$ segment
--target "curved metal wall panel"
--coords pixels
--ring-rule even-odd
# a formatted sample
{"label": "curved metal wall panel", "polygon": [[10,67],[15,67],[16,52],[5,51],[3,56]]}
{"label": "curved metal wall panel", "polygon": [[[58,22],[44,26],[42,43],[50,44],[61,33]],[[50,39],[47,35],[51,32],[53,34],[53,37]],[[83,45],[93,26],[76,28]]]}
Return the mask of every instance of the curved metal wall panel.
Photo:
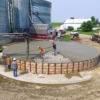
{"label": "curved metal wall panel", "polygon": [[9,21],[8,18],[9,20],[8,15],[8,11],[7,4],[7,0],[0,0],[0,33],[5,33],[9,32]]}
{"label": "curved metal wall panel", "polygon": [[[51,24],[51,3],[47,1],[44,0],[32,0],[32,7],[31,10],[32,10],[32,20],[33,20],[34,24],[44,24],[44,22],[45,22],[45,24]],[[37,14],[43,21],[40,20],[35,14]],[[37,12],[39,12],[37,13]],[[34,13],[36,13],[34,14]],[[45,21],[43,22],[43,21]]]}
{"label": "curved metal wall panel", "polygon": [[29,0],[13,0],[13,22],[14,28],[29,28],[30,26],[30,22],[29,18],[27,14],[29,14]]}

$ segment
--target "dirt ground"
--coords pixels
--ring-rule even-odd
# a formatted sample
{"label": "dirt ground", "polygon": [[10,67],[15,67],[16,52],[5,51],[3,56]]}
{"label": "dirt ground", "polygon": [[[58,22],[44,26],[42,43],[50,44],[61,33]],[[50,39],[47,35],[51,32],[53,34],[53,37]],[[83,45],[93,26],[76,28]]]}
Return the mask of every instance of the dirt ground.
{"label": "dirt ground", "polygon": [[[93,70],[93,77],[90,81],[77,84],[65,85],[45,85],[33,84],[21,82],[10,79],[1,75],[0,76],[0,100],[100,100],[100,78],[100,65],[99,65],[94,69]],[[80,35],[81,39],[82,40],[76,41],[72,41],[70,42],[75,42],[85,44],[93,47],[98,49],[100,52],[100,45],[97,43],[93,43],[95,42],[90,41],[90,36],[84,35]],[[73,76],[75,75],[74,73]]]}

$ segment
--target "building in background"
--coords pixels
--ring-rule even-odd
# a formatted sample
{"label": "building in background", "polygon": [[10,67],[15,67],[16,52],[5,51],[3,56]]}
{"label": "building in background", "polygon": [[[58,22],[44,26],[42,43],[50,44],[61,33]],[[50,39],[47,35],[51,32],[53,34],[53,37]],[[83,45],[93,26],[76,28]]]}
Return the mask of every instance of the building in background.
{"label": "building in background", "polygon": [[51,11],[52,3],[46,0],[0,0],[0,33],[14,33],[19,32],[17,33],[27,32],[29,34],[41,35],[42,34],[47,35],[49,29],[51,29]]}
{"label": "building in background", "polygon": [[12,0],[13,4],[12,2],[13,8],[13,28],[16,32],[17,29],[18,32],[22,32],[25,31],[25,33],[28,29],[29,31],[30,25],[30,20],[27,14],[30,14],[30,8],[29,10],[30,5],[28,4],[30,4],[30,0]]}
{"label": "building in background", "polygon": [[[45,0],[11,0],[13,1],[12,5],[13,3],[13,26],[14,30],[18,30],[18,32],[28,31],[31,26],[32,21],[34,24],[49,24],[51,27],[51,2],[49,2]],[[31,20],[29,19],[31,18]],[[29,17],[30,15],[30,18]]]}
{"label": "building in background", "polygon": [[31,8],[31,13],[32,19],[35,25],[36,24],[51,24],[51,2],[50,2],[46,0],[31,0],[31,6],[30,4]]}
{"label": "building in background", "polygon": [[63,30],[67,30],[68,28],[68,26],[72,26],[76,31],[77,29],[77,28],[81,27],[82,23],[84,22],[91,21],[91,19],[67,19],[64,23],[64,24],[60,26],[60,29]]}
{"label": "building in background", "polygon": [[9,24],[8,11],[8,5],[7,0],[0,0],[0,33],[8,33],[9,31]]}

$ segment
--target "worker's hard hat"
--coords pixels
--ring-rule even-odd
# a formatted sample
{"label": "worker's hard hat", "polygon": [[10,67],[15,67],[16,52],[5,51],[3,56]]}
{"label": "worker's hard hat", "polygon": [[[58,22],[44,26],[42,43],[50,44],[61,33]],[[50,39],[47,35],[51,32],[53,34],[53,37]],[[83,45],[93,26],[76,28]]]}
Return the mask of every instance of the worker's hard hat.
{"label": "worker's hard hat", "polygon": [[38,48],[40,47],[39,45]]}
{"label": "worker's hard hat", "polygon": [[17,58],[13,58],[14,62],[16,59]]}

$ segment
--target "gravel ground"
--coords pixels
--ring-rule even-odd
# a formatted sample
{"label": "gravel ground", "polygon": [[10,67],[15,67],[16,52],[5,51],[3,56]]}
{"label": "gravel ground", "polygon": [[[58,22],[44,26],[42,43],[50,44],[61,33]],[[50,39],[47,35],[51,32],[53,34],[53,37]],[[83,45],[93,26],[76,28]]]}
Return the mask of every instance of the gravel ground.
{"label": "gravel ground", "polygon": [[[78,84],[66,85],[43,85],[35,84],[25,83],[13,80],[6,77],[0,75],[0,100],[100,100],[100,69],[100,63],[98,66],[93,69],[93,77],[91,81],[86,82]],[[89,40],[89,37],[91,36],[84,35],[80,35],[81,39],[82,40],[76,41],[71,41],[74,42],[80,43],[84,44],[89,45],[100,50],[100,45]],[[72,76],[76,74],[74,74],[69,75]]]}
{"label": "gravel ground", "polygon": [[60,54],[56,54],[56,56],[55,56],[53,51],[50,51],[45,54],[44,55],[43,59],[35,59],[35,62],[39,63],[43,63],[41,62],[46,63],[68,63],[72,61],[68,58],[64,58],[64,56]]}

